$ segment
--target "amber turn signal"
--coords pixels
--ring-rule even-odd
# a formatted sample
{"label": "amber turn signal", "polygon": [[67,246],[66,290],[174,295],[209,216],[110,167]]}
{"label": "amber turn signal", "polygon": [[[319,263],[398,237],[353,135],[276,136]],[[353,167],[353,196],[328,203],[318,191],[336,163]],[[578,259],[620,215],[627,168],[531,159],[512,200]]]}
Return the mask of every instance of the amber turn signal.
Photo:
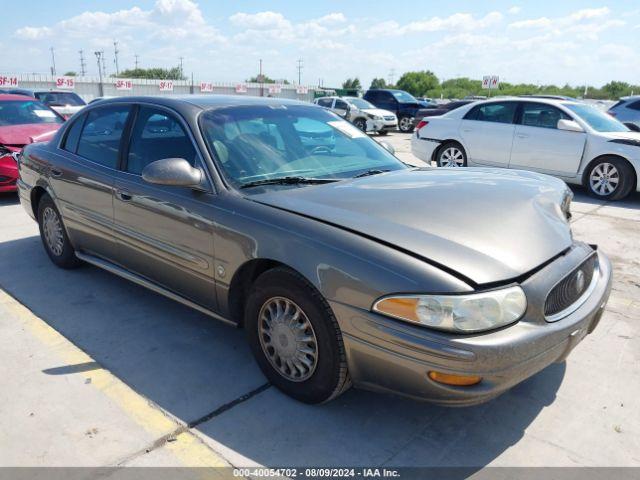
{"label": "amber turn signal", "polygon": [[448,385],[459,386],[469,386],[477,384],[481,382],[482,377],[478,376],[470,376],[449,374],[433,371],[429,371],[428,374],[429,378],[436,382]]}

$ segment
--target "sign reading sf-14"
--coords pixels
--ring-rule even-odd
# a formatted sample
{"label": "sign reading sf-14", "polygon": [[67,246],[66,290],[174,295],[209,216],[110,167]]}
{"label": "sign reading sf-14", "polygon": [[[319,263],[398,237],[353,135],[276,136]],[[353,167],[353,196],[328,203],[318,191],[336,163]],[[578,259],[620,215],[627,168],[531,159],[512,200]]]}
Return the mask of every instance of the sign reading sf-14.
{"label": "sign reading sf-14", "polygon": [[0,87],[18,87],[18,77],[14,76],[6,76],[0,75]]}

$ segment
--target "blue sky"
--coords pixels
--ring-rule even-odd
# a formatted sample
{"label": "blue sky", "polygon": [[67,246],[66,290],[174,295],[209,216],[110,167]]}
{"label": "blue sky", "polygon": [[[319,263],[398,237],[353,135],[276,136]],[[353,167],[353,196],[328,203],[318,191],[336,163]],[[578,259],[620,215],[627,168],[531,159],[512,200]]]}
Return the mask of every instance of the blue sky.
{"label": "blue sky", "polygon": [[141,66],[175,67],[184,56],[184,69],[198,80],[239,82],[257,73],[259,59],[263,58],[265,73],[274,78],[297,79],[296,59],[304,59],[303,83],[316,84],[321,77],[326,85],[338,85],[347,77],[359,76],[365,87],[374,76],[388,77],[393,70],[396,80],[405,70],[430,69],[441,79],[462,76],[478,78],[485,74],[497,74],[504,80],[515,82],[600,85],[614,79],[640,83],[640,2],[624,0],[592,2],[588,1],[400,2],[392,7],[388,3],[366,1],[211,1],[171,0],[59,1],[53,2],[0,0],[5,35],[0,38],[0,72],[47,72],[50,65],[49,46],[55,48],[58,73],[79,69],[79,49],[84,49],[90,76],[97,74],[94,50],[105,49],[109,70],[113,72],[113,39],[119,40],[120,69],[134,66],[134,54],[138,54]]}

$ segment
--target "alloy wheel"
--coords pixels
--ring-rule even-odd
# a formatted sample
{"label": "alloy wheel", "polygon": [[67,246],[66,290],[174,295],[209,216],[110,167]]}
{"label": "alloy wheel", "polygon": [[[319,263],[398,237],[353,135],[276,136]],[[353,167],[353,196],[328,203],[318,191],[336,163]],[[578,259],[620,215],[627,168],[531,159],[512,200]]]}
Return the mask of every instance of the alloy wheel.
{"label": "alloy wheel", "polygon": [[260,343],[263,351],[269,362],[280,375],[289,381],[300,382],[307,380],[312,376],[318,363],[318,342],[312,324],[299,306],[287,298],[281,297],[272,297],[264,303],[259,313],[258,322],[258,330]]}
{"label": "alloy wheel", "polygon": [[45,207],[43,214],[43,229],[45,240],[50,251],[56,256],[62,256],[64,245],[64,239],[62,227],[58,214],[52,207]]}
{"label": "alloy wheel", "polygon": [[439,167],[464,167],[464,154],[459,148],[455,147],[448,147],[440,154],[439,161]]}
{"label": "alloy wheel", "polygon": [[402,117],[399,122],[399,128],[402,132],[406,132],[410,130],[411,128],[411,121],[409,117]]}
{"label": "alloy wheel", "polygon": [[612,194],[617,188],[620,182],[620,175],[617,168],[613,164],[605,162],[596,166],[591,173],[590,178],[590,188],[596,195],[605,196]]}

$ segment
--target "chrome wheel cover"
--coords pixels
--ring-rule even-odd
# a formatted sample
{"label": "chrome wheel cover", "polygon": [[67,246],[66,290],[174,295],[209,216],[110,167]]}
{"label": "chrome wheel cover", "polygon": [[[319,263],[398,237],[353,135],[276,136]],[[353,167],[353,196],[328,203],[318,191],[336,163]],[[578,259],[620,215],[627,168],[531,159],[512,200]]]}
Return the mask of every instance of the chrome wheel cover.
{"label": "chrome wheel cover", "polygon": [[318,342],[312,324],[300,307],[290,300],[283,297],[272,297],[265,302],[259,312],[258,325],[258,333],[262,349],[269,362],[279,374],[289,381],[300,382],[307,380],[314,374],[318,361]]}
{"label": "chrome wheel cover", "polygon": [[614,192],[617,188],[620,182],[620,176],[618,170],[613,164],[605,162],[598,165],[592,170],[589,181],[591,190],[596,194],[602,196],[607,196]]}
{"label": "chrome wheel cover", "polygon": [[56,256],[62,256],[64,245],[64,239],[62,227],[59,217],[55,210],[52,208],[47,206],[43,212],[43,231],[46,243],[50,251]]}
{"label": "chrome wheel cover", "polygon": [[439,156],[439,167],[464,167],[464,157],[463,153],[459,148],[455,147],[449,147],[442,151]]}

